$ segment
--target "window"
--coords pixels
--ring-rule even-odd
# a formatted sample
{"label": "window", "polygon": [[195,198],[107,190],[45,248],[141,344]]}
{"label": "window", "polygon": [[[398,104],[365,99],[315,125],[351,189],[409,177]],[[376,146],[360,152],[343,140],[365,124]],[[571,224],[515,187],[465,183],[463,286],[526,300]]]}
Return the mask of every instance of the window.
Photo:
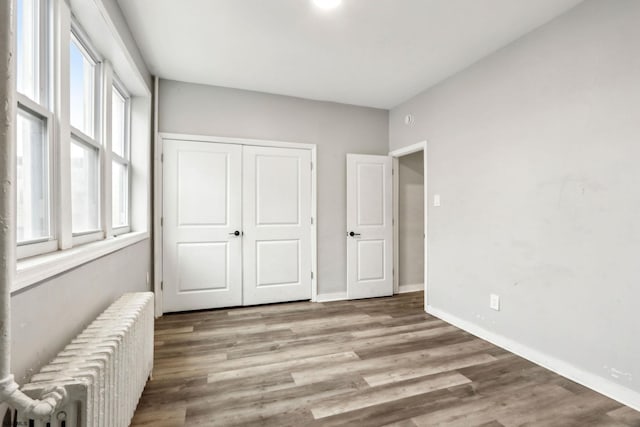
{"label": "window", "polygon": [[17,88],[19,93],[39,104],[46,104],[46,87],[48,82],[47,61],[49,35],[48,30],[48,2],[41,0],[17,0],[17,46],[18,50],[17,61]]}
{"label": "window", "polygon": [[112,128],[111,132],[112,164],[112,226],[116,235],[119,230],[124,232],[129,225],[129,157],[130,159],[129,150],[129,98],[117,83],[113,85],[112,92]]}
{"label": "window", "polygon": [[38,241],[49,238],[51,234],[50,213],[49,173],[47,133],[45,120],[23,109],[19,109],[17,115],[17,186],[18,190],[17,211],[17,236],[18,242]]}
{"label": "window", "polygon": [[[151,114],[151,92],[136,64],[123,48],[122,42],[117,33],[105,30],[107,16],[102,16],[98,7],[89,1],[76,20],[73,2],[53,0],[15,0],[16,42],[16,116],[15,120],[16,214],[17,276],[11,290],[18,289],[63,271],[76,262],[81,263],[148,237],[146,216],[149,172],[148,168]],[[143,145],[132,150],[132,130]],[[92,41],[97,41],[102,51],[96,50]],[[118,69],[121,79],[115,76],[114,69]]]}
{"label": "window", "polygon": [[[100,211],[101,177],[100,161],[102,154],[102,147],[97,137],[99,129],[97,117],[99,110],[99,81],[97,56],[93,53],[85,39],[81,38],[78,29],[74,29],[71,34],[69,71],[71,140],[70,147],[71,169],[70,173],[71,191],[71,216],[72,232],[74,236],[92,233],[95,239],[101,238],[101,218]],[[86,242],[87,238],[81,241]]]}
{"label": "window", "polygon": [[128,98],[114,85],[112,89],[112,147],[113,153],[120,157],[125,158],[128,144]]}
{"label": "window", "polygon": [[72,34],[70,45],[70,110],[71,115],[70,119],[71,125],[91,138],[95,138],[95,119],[97,95],[96,97],[97,69],[96,62],[88,51],[79,40],[75,34]]}
{"label": "window", "polygon": [[[148,238],[149,153],[151,134],[151,89],[123,42],[111,16],[94,3],[56,0],[14,0],[16,28],[16,116],[14,126],[16,137],[15,157],[16,177],[16,241],[18,262],[12,292],[98,257]],[[132,145],[133,135],[140,141],[140,146]],[[102,51],[94,49],[93,40]],[[115,68],[122,79],[115,76]]]}
{"label": "window", "polygon": [[49,2],[45,0],[17,0],[17,96],[18,104],[16,123],[17,221],[18,256],[29,256],[48,251],[56,247],[52,209],[53,190],[52,157],[51,153],[53,141],[51,127],[53,116],[49,101],[49,87],[50,73],[48,68],[50,51],[49,14]]}
{"label": "window", "polygon": [[100,228],[99,197],[99,150],[86,143],[77,140],[73,138],[71,142],[70,154],[71,160],[72,220],[73,232],[76,234],[95,231]]}

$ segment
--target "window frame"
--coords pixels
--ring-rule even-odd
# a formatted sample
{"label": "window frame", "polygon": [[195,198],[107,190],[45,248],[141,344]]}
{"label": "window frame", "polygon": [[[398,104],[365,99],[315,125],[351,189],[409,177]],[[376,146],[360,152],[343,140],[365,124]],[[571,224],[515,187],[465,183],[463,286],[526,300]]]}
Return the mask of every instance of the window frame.
{"label": "window frame", "polygon": [[[37,9],[35,15],[39,21],[36,26],[37,32],[36,43],[37,77],[34,83],[37,87],[36,94],[38,99],[34,99],[19,91],[16,81],[16,89],[17,109],[40,118],[45,122],[45,139],[47,146],[48,182],[48,206],[49,236],[20,242],[16,241],[18,259],[34,256],[57,250],[59,241],[58,228],[59,208],[57,204],[58,196],[58,178],[59,174],[57,158],[59,152],[56,142],[55,133],[56,135],[55,116],[53,110],[53,87],[54,77],[53,68],[54,24],[53,2],[49,0],[36,0]],[[16,45],[16,55],[19,53]]]}
{"label": "window frame", "polygon": [[[96,196],[97,204],[98,228],[76,232],[73,231],[73,223],[72,226],[72,236],[73,246],[101,239],[104,235],[103,228],[104,227],[102,215],[102,189],[103,185],[102,160],[103,152],[102,147],[83,133],[77,135],[72,132],[69,139],[69,145],[76,144],[95,151],[97,156],[95,165],[97,170],[96,178],[97,182],[97,192]],[[73,218],[73,202],[71,198],[71,204],[69,207],[69,214]],[[71,169],[67,172],[71,175]]]}
{"label": "window frame", "polygon": [[[74,127],[71,121],[71,117],[69,117],[69,126],[73,134],[82,134],[85,139],[91,139],[100,142],[100,134],[102,127],[101,119],[102,115],[102,105],[104,98],[101,88],[103,79],[103,60],[89,41],[89,39],[76,21],[72,19],[70,34],[70,43],[74,42],[85,58],[91,61],[94,67],[93,84],[93,93],[94,97],[93,101],[92,128],[93,136],[89,135],[82,130]],[[70,63],[66,73],[70,80],[71,69]]]}
{"label": "window frame", "polygon": [[[115,152],[110,144],[110,153],[111,161],[108,167],[111,169],[109,174],[113,177],[113,161],[125,167],[127,184],[126,210],[127,224],[120,226],[114,226],[113,216],[111,219],[111,235],[116,236],[127,233],[131,231],[131,192],[132,194],[131,176],[131,96],[117,76],[112,74],[111,90],[117,92],[120,97],[124,100],[124,148],[124,157]],[[111,194],[113,194],[113,178],[110,183]],[[112,128],[110,129],[111,142],[113,140]],[[110,208],[113,209],[113,200],[112,198]],[[113,99],[111,99],[112,104],[110,111],[112,111]],[[113,121],[113,115],[110,120]]]}
{"label": "window frame", "polygon": [[[105,155],[104,141],[102,139],[102,130],[105,124],[101,121],[105,97],[101,87],[104,80],[103,71],[103,60],[89,41],[88,37],[73,17],[71,23],[69,43],[75,43],[83,55],[92,62],[94,66],[92,128],[93,137],[72,125],[70,116],[69,123],[70,134],[66,136],[69,146],[75,141],[97,150],[98,175],[97,198],[98,227],[96,229],[77,232],[73,232],[73,223],[71,222],[72,247],[103,239],[105,235],[105,222],[103,214],[103,194],[105,190],[103,159]],[[68,206],[68,213],[63,210],[63,214],[72,215],[72,198],[70,198],[71,205]],[[68,78],[70,78],[70,62],[67,71]],[[71,170],[62,172],[70,174]],[[69,97],[71,88],[69,86]]]}
{"label": "window frame", "polygon": [[54,116],[52,112],[47,110],[22,94],[18,94],[18,109],[26,112],[41,119],[45,122],[45,140],[47,145],[48,187],[48,196],[49,236],[37,239],[16,242],[17,246],[17,257],[22,258],[29,257],[49,252],[54,251],[58,248],[58,237],[57,222],[59,210],[56,203],[57,185],[57,174],[55,142],[53,129],[53,124]]}

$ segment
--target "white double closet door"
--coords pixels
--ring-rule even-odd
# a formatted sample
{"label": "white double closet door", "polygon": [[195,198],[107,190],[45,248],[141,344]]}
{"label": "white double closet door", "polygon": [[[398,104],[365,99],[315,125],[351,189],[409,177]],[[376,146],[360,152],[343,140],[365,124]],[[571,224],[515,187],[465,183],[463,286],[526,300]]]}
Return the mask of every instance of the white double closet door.
{"label": "white double closet door", "polygon": [[165,140],[163,170],[163,294],[164,312],[170,312],[311,299],[311,155],[310,150],[177,140]]}

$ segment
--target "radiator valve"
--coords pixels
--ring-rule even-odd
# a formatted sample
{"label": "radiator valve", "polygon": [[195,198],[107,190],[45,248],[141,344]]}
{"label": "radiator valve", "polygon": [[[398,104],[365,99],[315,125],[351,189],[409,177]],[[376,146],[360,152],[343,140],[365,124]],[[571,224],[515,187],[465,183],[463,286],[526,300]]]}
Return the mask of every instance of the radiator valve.
{"label": "radiator valve", "polygon": [[21,413],[28,418],[40,420],[48,419],[58,409],[65,403],[67,396],[66,390],[62,387],[56,386],[46,391],[43,395],[41,400],[33,399],[28,396],[21,391],[18,384],[14,380],[13,375],[10,375],[0,381],[0,402],[4,402]]}

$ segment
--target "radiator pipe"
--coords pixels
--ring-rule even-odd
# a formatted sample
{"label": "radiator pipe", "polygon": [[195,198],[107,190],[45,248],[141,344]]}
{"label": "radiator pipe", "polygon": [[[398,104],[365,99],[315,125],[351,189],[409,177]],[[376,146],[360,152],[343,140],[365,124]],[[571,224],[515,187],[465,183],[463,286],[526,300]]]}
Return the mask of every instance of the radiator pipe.
{"label": "radiator pipe", "polygon": [[42,400],[34,400],[23,393],[11,374],[11,286],[15,275],[16,255],[16,240],[15,236],[16,224],[16,169],[15,165],[16,151],[15,125],[16,117],[15,72],[16,74],[15,14],[16,0],[1,0],[0,5],[0,311],[0,403],[5,403],[31,419],[45,419],[51,416],[63,403],[66,397],[66,391],[61,387],[55,387],[45,393]]}
{"label": "radiator pipe", "polygon": [[11,288],[14,274],[16,254],[13,221],[14,213],[15,187],[14,183],[15,169],[15,157],[14,124],[16,112],[15,79],[15,47],[14,36],[15,22],[13,18],[15,7],[15,0],[5,0],[0,2],[0,75],[0,209],[0,310],[2,310],[0,321],[0,345],[2,349],[0,357],[0,378],[4,379],[10,375],[10,344],[11,314],[10,310]]}

